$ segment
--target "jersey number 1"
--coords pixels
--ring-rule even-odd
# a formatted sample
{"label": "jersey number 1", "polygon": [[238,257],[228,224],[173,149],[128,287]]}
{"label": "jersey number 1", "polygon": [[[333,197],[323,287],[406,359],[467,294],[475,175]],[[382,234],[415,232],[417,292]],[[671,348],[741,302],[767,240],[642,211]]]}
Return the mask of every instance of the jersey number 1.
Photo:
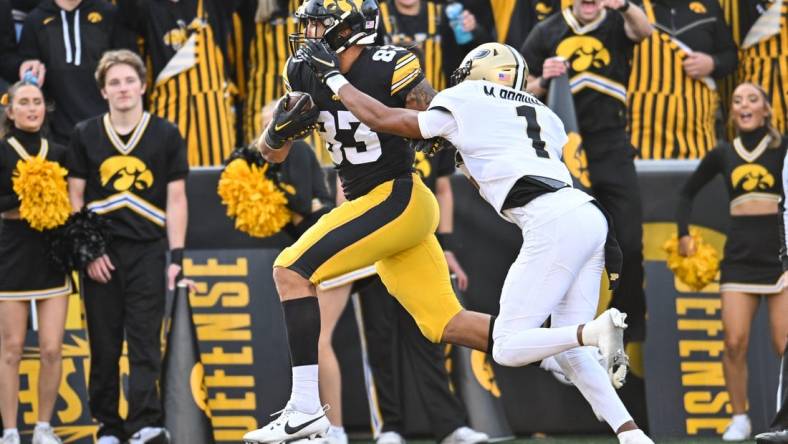
{"label": "jersey number 1", "polygon": [[543,158],[549,158],[549,154],[545,148],[545,143],[541,138],[541,128],[537,122],[536,111],[533,107],[527,105],[523,105],[516,108],[518,116],[524,117],[526,119],[527,127],[526,131],[528,137],[532,140],[532,144],[538,157]]}

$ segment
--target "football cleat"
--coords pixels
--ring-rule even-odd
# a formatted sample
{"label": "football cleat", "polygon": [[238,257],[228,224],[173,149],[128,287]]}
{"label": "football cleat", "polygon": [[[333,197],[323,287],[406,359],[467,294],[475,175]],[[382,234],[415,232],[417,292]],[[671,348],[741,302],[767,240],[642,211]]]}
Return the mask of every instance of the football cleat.
{"label": "football cleat", "polygon": [[641,429],[636,429],[619,433],[617,436],[620,444],[654,444],[653,440],[646,435]]}
{"label": "football cleat", "polygon": [[243,438],[245,444],[277,444],[288,443],[302,439],[313,439],[324,436],[329,429],[330,424],[325,414],[326,406],[311,414],[298,411],[288,403],[284,409],[271,415],[280,414],[277,418],[260,428],[246,433]]}
{"label": "football cleat", "polygon": [[620,388],[624,384],[629,364],[628,357],[625,352],[623,338],[624,330],[628,327],[625,322],[626,314],[619,312],[615,307],[607,310],[594,320],[585,324],[582,334],[584,345],[592,345],[598,347],[607,364],[607,371],[614,388]]}

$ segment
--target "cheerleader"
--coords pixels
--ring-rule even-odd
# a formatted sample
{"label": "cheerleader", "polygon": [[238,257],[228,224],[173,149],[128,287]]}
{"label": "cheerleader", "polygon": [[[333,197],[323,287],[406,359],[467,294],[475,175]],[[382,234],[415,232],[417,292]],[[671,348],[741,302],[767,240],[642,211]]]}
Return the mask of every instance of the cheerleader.
{"label": "cheerleader", "polygon": [[693,199],[703,186],[719,174],[723,175],[730,199],[730,222],[721,269],[722,318],[725,336],[725,350],[723,361],[727,389],[730,395],[733,417],[723,436],[726,441],[747,440],[752,432],[747,410],[747,351],[751,325],[762,295],[766,300],[774,349],[778,356],[783,353],[788,333],[788,293],[785,289],[779,253],[778,205],[782,191],[782,171],[787,141],[771,124],[772,109],[766,93],[762,88],[751,83],[742,83],[735,90],[732,97],[731,120],[738,134],[732,143],[722,142],[706,155],[682,189],[677,218],[680,239],[679,250],[682,255],[693,255],[695,248],[687,228]]}
{"label": "cheerleader", "polygon": [[[41,130],[45,118],[46,108],[42,91],[35,84],[18,82],[8,90],[6,111],[1,115],[0,134],[0,216],[3,220],[0,232],[0,328],[0,409],[4,429],[1,443],[6,444],[18,444],[20,440],[16,422],[18,408],[19,370],[27,328],[28,313],[31,303],[36,303],[38,315],[40,358],[40,371],[38,379],[38,419],[33,436],[33,444],[52,444],[61,443],[49,423],[56,400],[61,378],[61,354],[67,307],[68,295],[72,293],[72,284],[68,275],[45,260],[48,255],[44,232],[40,230],[40,217],[34,221],[28,208],[21,209],[20,193],[14,190],[22,188],[20,168],[24,168],[24,162],[38,157],[63,165],[66,153],[62,146],[53,144],[42,135]],[[59,216],[62,220],[69,212],[67,194],[62,194],[65,204]],[[62,192],[66,192],[63,181]]]}

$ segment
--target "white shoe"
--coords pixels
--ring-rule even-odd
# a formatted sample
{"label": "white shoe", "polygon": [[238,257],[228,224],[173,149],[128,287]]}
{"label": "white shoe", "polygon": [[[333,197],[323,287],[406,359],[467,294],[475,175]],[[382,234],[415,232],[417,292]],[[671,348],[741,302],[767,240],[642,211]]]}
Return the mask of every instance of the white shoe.
{"label": "white shoe", "polygon": [[128,440],[128,444],[168,444],[170,440],[169,432],[165,428],[159,427],[144,427],[138,431]]}
{"label": "white shoe", "polygon": [[479,432],[466,426],[463,426],[458,428],[453,432],[441,441],[441,444],[470,444],[485,443],[489,441],[489,437],[486,433]]}
{"label": "white shoe", "polygon": [[731,422],[726,429],[722,437],[723,441],[742,441],[750,439],[752,429],[749,417],[745,414],[734,415]]}
{"label": "white shoe", "polygon": [[653,440],[651,440],[641,429],[636,429],[619,433],[617,436],[620,444],[654,444]]}
{"label": "white shoe", "polygon": [[119,444],[121,443],[120,439],[114,436],[110,435],[105,435],[103,436],[99,437],[95,444]]}
{"label": "white shoe", "polygon": [[398,432],[392,431],[387,431],[389,432],[384,432],[380,434],[376,440],[376,444],[406,444],[405,440]]}
{"label": "white shoe", "polygon": [[585,324],[582,334],[584,344],[597,346],[605,360],[608,374],[614,387],[619,388],[624,384],[629,363],[628,357],[625,352],[623,334],[627,326],[625,322],[626,314],[619,312],[615,307],[607,310],[594,320]]}
{"label": "white shoe", "polygon": [[61,439],[56,435],[51,427],[35,427],[33,437],[32,444],[62,444]]}
{"label": "white shoe", "polygon": [[3,436],[0,440],[0,444],[20,444],[20,438],[19,434],[15,433],[16,434],[11,434],[7,436]]}
{"label": "white shoe", "polygon": [[253,444],[264,443],[275,444],[294,441],[303,438],[308,438],[312,439],[324,436],[330,427],[330,423],[325,415],[325,408],[318,409],[317,412],[310,414],[298,411],[293,408],[288,404],[278,417],[261,428],[249,432],[244,435],[243,439],[246,444]]}

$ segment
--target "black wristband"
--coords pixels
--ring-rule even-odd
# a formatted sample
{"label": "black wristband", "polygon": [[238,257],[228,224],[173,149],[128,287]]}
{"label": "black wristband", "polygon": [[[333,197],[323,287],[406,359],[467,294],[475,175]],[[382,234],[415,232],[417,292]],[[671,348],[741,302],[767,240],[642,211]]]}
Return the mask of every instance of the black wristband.
{"label": "black wristband", "polygon": [[539,87],[543,89],[548,89],[549,87],[550,81],[551,80],[543,77],[539,77],[539,79],[538,83]]}
{"label": "black wristband", "polygon": [[451,252],[455,251],[455,247],[453,233],[436,233],[436,237],[441,247],[445,251]]}
{"label": "black wristband", "polygon": [[625,13],[628,10],[630,6],[630,2],[629,0],[625,0],[624,5],[616,9],[621,13]]}
{"label": "black wristband", "polygon": [[184,254],[184,249],[182,248],[175,248],[171,250],[170,251],[170,260],[171,264],[176,264],[182,267],[183,260]]}

